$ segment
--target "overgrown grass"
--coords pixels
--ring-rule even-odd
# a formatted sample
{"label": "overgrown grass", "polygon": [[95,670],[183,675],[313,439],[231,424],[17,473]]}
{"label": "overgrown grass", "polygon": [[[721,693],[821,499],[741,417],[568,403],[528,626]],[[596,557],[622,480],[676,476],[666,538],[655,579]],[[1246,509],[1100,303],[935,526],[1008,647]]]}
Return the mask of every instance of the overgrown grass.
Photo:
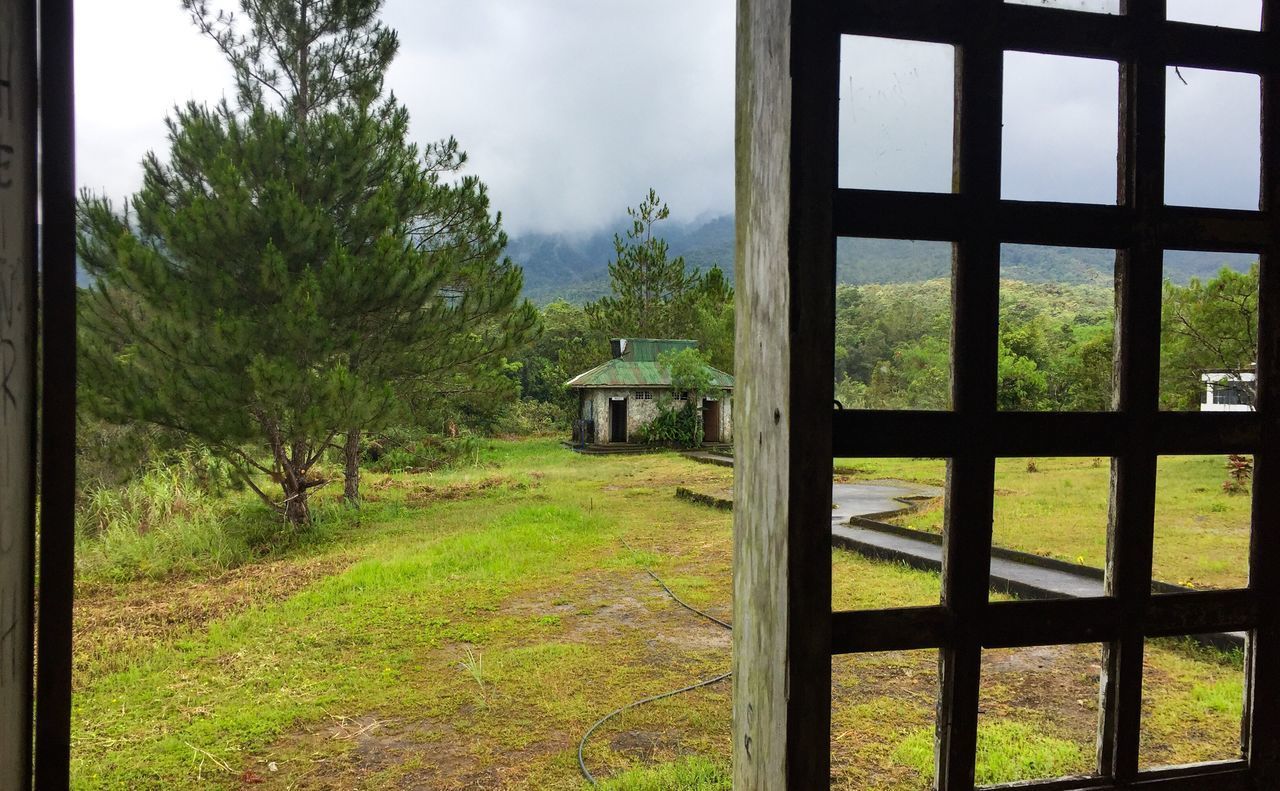
{"label": "overgrown grass", "polygon": [[[1048,779],[1068,775],[1081,769],[1083,751],[1080,745],[1045,733],[1052,730],[1048,722],[1037,725],[1013,721],[997,721],[983,724],[979,729],[976,768],[977,785],[989,785],[1031,779]],[[920,773],[931,780],[934,774],[934,730],[928,729],[914,732],[894,752],[895,758],[914,767]]]}
{"label": "overgrown grass", "polygon": [[77,513],[77,574],[82,582],[121,581],[220,572],[252,561],[324,542],[352,518],[333,503],[320,502],[313,512],[313,523],[299,528],[290,527],[254,496],[245,492],[211,493],[181,466],[170,468],[156,466],[122,486],[92,490],[85,495]]}
{"label": "overgrown grass", "polygon": [[[199,579],[103,583],[77,605],[105,610],[145,608],[145,598],[169,597],[211,615],[136,639],[109,629],[93,634],[93,654],[78,656],[72,766],[77,789],[238,788],[246,776],[264,779],[264,788],[478,788],[582,789],[575,755],[578,737],[601,715],[626,703],[721,673],[729,666],[728,634],[674,605],[640,568],[651,567],[692,604],[731,618],[731,516],[674,499],[676,484],[725,485],[732,471],[691,462],[673,454],[605,458],[579,457],[548,441],[491,443],[476,465],[428,474],[366,476],[368,501],[358,522],[338,526],[332,539],[298,547],[268,563],[252,563],[202,586]],[[921,762],[906,745],[913,737],[931,745],[937,666],[936,651],[841,657],[833,679],[833,787],[903,791],[926,786]],[[731,685],[724,683],[633,710],[599,730],[585,752],[591,770],[612,789],[727,789]],[[1175,711],[1195,711],[1196,743],[1188,745],[1173,726],[1162,732],[1168,761],[1228,749],[1240,726],[1226,686],[1238,670],[1185,652],[1152,650],[1146,692]],[[899,606],[937,598],[938,576],[837,552],[835,604],[842,608]],[[1043,766],[1056,767],[1064,753],[1025,735],[1041,721],[1017,714],[991,749],[999,756],[1023,745]],[[324,573],[287,588],[236,585],[261,569],[278,578],[317,567]],[[1094,728],[1078,722],[1053,737],[1087,750]],[[1008,697],[1032,694],[1031,681],[1008,680]],[[1072,665],[1063,671],[1085,676],[1089,667]],[[317,503],[336,503],[336,491]]]}
{"label": "overgrown grass", "polygon": [[[1246,585],[1251,497],[1223,492],[1226,456],[1205,456],[1162,457],[1158,460],[1153,572],[1158,580],[1205,588],[1240,587]],[[1106,458],[997,459],[993,531],[996,545],[1098,567],[1105,565],[1110,464]],[[895,478],[938,484],[945,479],[945,461],[929,459],[839,459],[836,465],[852,473],[854,479]],[[904,525],[936,532],[941,530],[943,515],[941,498],[895,520]]]}
{"label": "overgrown grass", "polygon": [[671,763],[628,770],[598,785],[602,791],[730,791],[732,785],[730,773],[726,767],[699,756],[693,756]]}

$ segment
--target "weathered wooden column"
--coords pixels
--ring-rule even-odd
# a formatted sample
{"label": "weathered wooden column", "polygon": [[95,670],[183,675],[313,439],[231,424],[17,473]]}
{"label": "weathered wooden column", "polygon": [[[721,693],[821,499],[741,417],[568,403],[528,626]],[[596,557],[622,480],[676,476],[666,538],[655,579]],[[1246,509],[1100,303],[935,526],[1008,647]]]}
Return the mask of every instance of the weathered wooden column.
{"label": "weathered wooden column", "polygon": [[736,294],[737,298],[734,565],[734,789],[821,789],[829,786],[831,619],[830,509],[835,255],[830,213],[836,184],[836,123],[839,39],[825,19],[825,4],[814,0],[739,0],[737,37],[736,190]]}
{"label": "weathered wooden column", "polygon": [[34,2],[27,0],[0,0],[0,789],[30,788],[32,759],[34,535],[35,404],[37,281],[35,249],[35,141],[36,137],[35,26]]}

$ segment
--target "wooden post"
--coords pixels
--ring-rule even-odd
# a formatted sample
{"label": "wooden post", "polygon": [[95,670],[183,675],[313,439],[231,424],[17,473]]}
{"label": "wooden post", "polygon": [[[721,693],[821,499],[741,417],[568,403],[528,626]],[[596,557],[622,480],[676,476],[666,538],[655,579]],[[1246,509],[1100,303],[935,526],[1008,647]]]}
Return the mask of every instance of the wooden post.
{"label": "wooden post", "polygon": [[36,135],[35,4],[27,0],[0,0],[0,789],[30,789],[32,764],[33,626],[35,520],[34,511],[37,274],[35,252],[35,139]]}
{"label": "wooden post", "polygon": [[835,185],[839,36],[825,18],[828,4],[814,0],[739,0],[736,139],[737,461],[735,472],[734,605],[734,788],[740,790],[827,789],[829,782],[831,632],[830,601],[831,390],[833,378],[835,242],[830,225]]}
{"label": "wooden post", "polygon": [[76,398],[76,341],[75,174],[73,63],[73,0],[41,0],[39,6],[40,63],[39,72],[40,139],[42,316],[40,508],[41,518],[39,609],[35,732],[35,788],[53,791],[69,787],[74,562]]}
{"label": "wooden post", "polygon": [[[1280,380],[1280,232],[1263,252],[1260,260],[1258,373],[1256,407],[1263,419],[1261,449],[1255,456],[1249,586],[1267,606],[1262,607],[1260,622],[1248,641],[1246,653],[1246,692],[1243,745],[1261,788],[1273,788],[1280,784],[1280,609],[1274,605],[1280,595],[1280,576],[1275,572],[1280,558]],[[1262,74],[1261,208],[1274,232],[1280,231],[1280,74],[1274,72]],[[1275,47],[1280,38],[1280,0],[1264,0],[1262,29]]]}

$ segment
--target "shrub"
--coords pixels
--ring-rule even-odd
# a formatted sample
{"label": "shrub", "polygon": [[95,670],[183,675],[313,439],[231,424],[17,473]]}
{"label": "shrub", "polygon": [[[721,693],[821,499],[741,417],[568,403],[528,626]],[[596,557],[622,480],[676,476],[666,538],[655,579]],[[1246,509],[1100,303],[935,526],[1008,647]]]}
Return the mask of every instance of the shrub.
{"label": "shrub", "polygon": [[558,404],[530,399],[519,399],[511,404],[494,424],[494,433],[524,437],[553,435],[563,433],[568,429],[570,421],[563,407]]}
{"label": "shrub", "polygon": [[482,439],[469,433],[461,433],[457,436],[439,436],[418,430],[406,429],[393,429],[368,436],[361,450],[366,468],[377,472],[394,473],[429,471],[450,467],[480,466],[484,443]]}
{"label": "shrub", "polygon": [[640,427],[636,432],[636,437],[641,443],[674,445],[685,447],[695,447],[702,442],[702,426],[693,399],[682,402],[676,402],[668,396],[662,396],[658,403],[658,414],[652,421]]}
{"label": "shrub", "polygon": [[1253,470],[1253,461],[1251,457],[1237,454],[1230,454],[1227,459],[1226,468],[1229,476],[1222,485],[1223,491],[1229,494],[1241,494],[1248,493]]}

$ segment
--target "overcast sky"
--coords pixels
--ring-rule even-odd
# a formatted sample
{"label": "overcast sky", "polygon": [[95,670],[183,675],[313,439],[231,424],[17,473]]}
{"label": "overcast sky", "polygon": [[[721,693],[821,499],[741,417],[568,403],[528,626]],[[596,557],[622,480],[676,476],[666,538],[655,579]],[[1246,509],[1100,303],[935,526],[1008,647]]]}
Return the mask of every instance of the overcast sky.
{"label": "overcast sky", "polygon": [[[411,111],[414,137],[423,142],[454,134],[469,153],[471,171],[484,179],[511,232],[593,230],[614,221],[652,185],[670,203],[674,216],[687,220],[733,210],[734,0],[388,0],[384,19],[400,33],[401,49],[388,83]],[[177,101],[216,101],[228,90],[228,69],[211,43],[199,36],[176,0],[81,0],[77,4],[78,174],[81,185],[121,198],[138,187],[142,154],[165,148],[163,119]],[[842,48],[840,184],[844,186],[947,191],[950,187],[953,52],[949,47],[849,38]],[[1006,64],[1003,189],[1005,198],[1115,202],[1117,64],[1009,53]],[[1256,209],[1258,192],[1258,83],[1256,77],[1185,70],[1168,78],[1168,197],[1169,202]],[[1257,28],[1261,0],[1170,0],[1171,18]],[[1113,13],[1119,0],[1023,0]]]}

